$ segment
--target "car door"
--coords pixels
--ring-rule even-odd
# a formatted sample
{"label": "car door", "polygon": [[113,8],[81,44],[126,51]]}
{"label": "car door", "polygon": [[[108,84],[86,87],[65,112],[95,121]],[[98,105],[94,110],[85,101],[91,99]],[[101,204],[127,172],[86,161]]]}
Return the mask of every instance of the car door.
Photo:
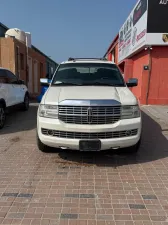
{"label": "car door", "polygon": [[0,99],[4,99],[7,107],[10,106],[12,106],[13,105],[14,97],[11,90],[11,85],[9,84],[7,75],[5,70],[4,69],[0,69]]}
{"label": "car door", "polygon": [[18,79],[11,71],[7,70],[6,71],[7,75],[9,84],[11,85],[11,90],[13,94],[14,98],[14,103],[13,105],[19,104],[19,103],[23,102],[22,99],[21,85],[19,84]]}

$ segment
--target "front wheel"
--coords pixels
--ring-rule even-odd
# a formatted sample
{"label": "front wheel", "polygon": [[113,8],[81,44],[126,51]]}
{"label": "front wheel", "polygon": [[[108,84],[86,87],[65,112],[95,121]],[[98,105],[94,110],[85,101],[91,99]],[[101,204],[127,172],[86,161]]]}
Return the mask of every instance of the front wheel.
{"label": "front wheel", "polygon": [[1,104],[0,105],[0,129],[2,129],[4,127],[6,119],[5,107]]}
{"label": "front wheel", "polygon": [[24,111],[28,111],[29,107],[29,96],[30,95],[26,94],[24,100],[24,101],[22,105],[22,110]]}
{"label": "front wheel", "polygon": [[39,150],[46,153],[49,152],[50,148],[41,142],[41,141],[38,136],[38,134],[36,134],[37,144]]}

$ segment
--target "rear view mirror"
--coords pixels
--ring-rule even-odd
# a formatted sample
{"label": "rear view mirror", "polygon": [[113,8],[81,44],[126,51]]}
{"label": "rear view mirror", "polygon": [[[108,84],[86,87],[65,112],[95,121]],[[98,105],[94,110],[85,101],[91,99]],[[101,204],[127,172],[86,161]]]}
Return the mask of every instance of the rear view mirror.
{"label": "rear view mirror", "polygon": [[138,79],[136,78],[133,78],[129,79],[127,83],[127,87],[133,87],[138,86]]}

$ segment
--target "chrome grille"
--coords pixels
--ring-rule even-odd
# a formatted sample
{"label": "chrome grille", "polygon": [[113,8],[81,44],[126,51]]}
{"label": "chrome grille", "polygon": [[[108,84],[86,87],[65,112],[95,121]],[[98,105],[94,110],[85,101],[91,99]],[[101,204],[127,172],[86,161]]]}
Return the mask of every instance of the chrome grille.
{"label": "chrome grille", "polygon": [[122,131],[107,132],[93,133],[76,132],[60,131],[54,130],[50,130],[42,128],[42,134],[45,135],[57,137],[61,138],[78,139],[105,139],[118,138],[122,138],[126,137],[133,136],[137,135],[138,131],[138,129],[137,129]]}
{"label": "chrome grille", "polygon": [[[59,106],[59,119],[64,122],[66,123],[75,124],[113,124],[119,121],[121,117],[121,106],[90,106],[92,107],[84,106]],[[91,109],[92,113],[92,116],[88,115],[88,109]]]}

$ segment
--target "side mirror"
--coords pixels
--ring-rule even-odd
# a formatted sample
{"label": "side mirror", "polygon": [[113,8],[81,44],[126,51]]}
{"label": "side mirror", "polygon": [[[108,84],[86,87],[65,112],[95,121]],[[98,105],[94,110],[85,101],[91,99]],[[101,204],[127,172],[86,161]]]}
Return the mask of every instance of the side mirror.
{"label": "side mirror", "polygon": [[138,86],[138,79],[136,78],[133,78],[129,79],[127,83],[127,87],[133,87]]}
{"label": "side mirror", "polygon": [[40,81],[41,85],[45,86],[49,86],[49,85],[51,82],[52,81],[46,78],[41,78]]}
{"label": "side mirror", "polygon": [[25,84],[24,80],[18,80],[18,82],[17,83],[21,85],[24,85]]}

